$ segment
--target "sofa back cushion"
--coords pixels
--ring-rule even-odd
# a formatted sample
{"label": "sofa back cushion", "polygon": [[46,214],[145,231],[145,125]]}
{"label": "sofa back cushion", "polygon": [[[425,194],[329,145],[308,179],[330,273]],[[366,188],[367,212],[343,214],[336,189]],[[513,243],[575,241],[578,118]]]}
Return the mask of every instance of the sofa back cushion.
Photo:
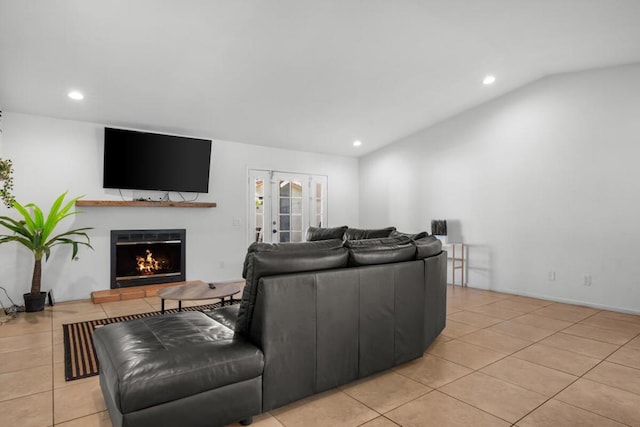
{"label": "sofa back cushion", "polygon": [[376,229],[367,229],[349,228],[345,231],[343,236],[344,240],[358,240],[367,239],[384,238],[389,237],[392,232],[397,229],[394,227],[386,227],[388,228]]}
{"label": "sofa back cushion", "polygon": [[342,239],[345,232],[348,228],[348,226],[335,227],[331,228],[313,227],[312,226],[307,228],[306,237],[306,241],[319,241],[331,239]]}
{"label": "sofa back cushion", "polygon": [[239,309],[235,330],[239,334],[247,336],[254,311],[258,280],[263,277],[291,273],[333,269],[346,267],[348,260],[348,251],[343,246],[343,241],[337,239],[314,242],[286,243],[271,244],[259,243],[251,245],[245,259],[245,284]]}
{"label": "sofa back cushion", "polygon": [[424,231],[417,233],[408,233],[400,232],[396,230],[395,230],[390,233],[389,237],[394,237],[403,236],[408,237],[413,240],[415,240],[423,238],[428,236],[428,232]]}
{"label": "sofa back cushion", "polygon": [[349,266],[357,266],[383,264],[406,261],[415,259],[416,249],[410,238],[402,235],[397,237],[393,237],[359,240],[347,240],[344,245],[349,251]]}
{"label": "sofa back cushion", "polygon": [[442,251],[442,242],[434,236],[427,236],[422,238],[413,240],[416,247],[416,259],[422,259],[434,256],[440,254]]}
{"label": "sofa back cushion", "polygon": [[256,252],[253,257],[253,261],[248,270],[248,275],[254,278],[291,273],[342,268],[347,266],[348,251],[341,247],[333,250],[317,249],[294,251],[281,250]]}
{"label": "sofa back cushion", "polygon": [[308,242],[273,243],[254,242],[248,247],[244,262],[242,276],[245,280],[247,276],[247,270],[250,258],[256,252],[274,251],[278,250],[281,251],[296,252],[315,249],[324,250],[330,250],[339,248],[343,246],[342,236],[338,238],[316,241],[312,243]]}

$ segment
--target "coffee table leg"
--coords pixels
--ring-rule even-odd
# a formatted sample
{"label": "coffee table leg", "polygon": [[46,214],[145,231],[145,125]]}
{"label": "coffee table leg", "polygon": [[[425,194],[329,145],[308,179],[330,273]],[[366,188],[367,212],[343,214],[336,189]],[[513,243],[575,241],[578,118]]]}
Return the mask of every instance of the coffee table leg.
{"label": "coffee table leg", "polygon": [[182,310],[182,302],[183,301],[179,300],[179,305],[178,309],[179,307],[179,312],[183,311]]}
{"label": "coffee table leg", "polygon": [[164,314],[165,310],[165,301],[162,297],[161,302],[161,314]]}

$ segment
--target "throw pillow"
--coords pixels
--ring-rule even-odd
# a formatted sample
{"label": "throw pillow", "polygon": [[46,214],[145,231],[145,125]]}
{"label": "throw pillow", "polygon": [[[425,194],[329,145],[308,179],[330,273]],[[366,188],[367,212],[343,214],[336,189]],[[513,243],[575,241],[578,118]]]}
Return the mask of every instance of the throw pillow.
{"label": "throw pillow", "polygon": [[394,227],[386,227],[388,228],[376,229],[369,229],[347,228],[344,234],[344,240],[360,240],[365,239],[384,238],[389,237],[392,232],[397,229]]}
{"label": "throw pillow", "polygon": [[306,241],[314,241],[334,239],[342,239],[345,232],[348,228],[348,226],[335,227],[331,228],[313,227],[312,226],[307,229],[306,236]]}

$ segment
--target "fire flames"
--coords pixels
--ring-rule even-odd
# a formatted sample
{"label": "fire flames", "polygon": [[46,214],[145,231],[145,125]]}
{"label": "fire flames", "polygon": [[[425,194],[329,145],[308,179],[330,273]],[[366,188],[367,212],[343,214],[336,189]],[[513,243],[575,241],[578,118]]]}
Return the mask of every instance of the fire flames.
{"label": "fire flames", "polygon": [[153,257],[152,252],[148,249],[146,249],[146,256],[136,256],[137,268],[140,274],[145,275],[153,275],[157,271],[161,269],[161,262]]}

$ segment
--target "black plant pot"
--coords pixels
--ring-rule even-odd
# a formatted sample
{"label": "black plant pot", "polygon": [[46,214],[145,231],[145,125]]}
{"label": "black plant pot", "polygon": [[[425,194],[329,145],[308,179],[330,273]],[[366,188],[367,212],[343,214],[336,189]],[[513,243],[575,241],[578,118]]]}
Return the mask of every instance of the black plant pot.
{"label": "black plant pot", "polygon": [[23,294],[25,305],[25,312],[36,312],[45,310],[44,309],[47,293],[41,291],[39,295],[33,295],[30,293]]}

